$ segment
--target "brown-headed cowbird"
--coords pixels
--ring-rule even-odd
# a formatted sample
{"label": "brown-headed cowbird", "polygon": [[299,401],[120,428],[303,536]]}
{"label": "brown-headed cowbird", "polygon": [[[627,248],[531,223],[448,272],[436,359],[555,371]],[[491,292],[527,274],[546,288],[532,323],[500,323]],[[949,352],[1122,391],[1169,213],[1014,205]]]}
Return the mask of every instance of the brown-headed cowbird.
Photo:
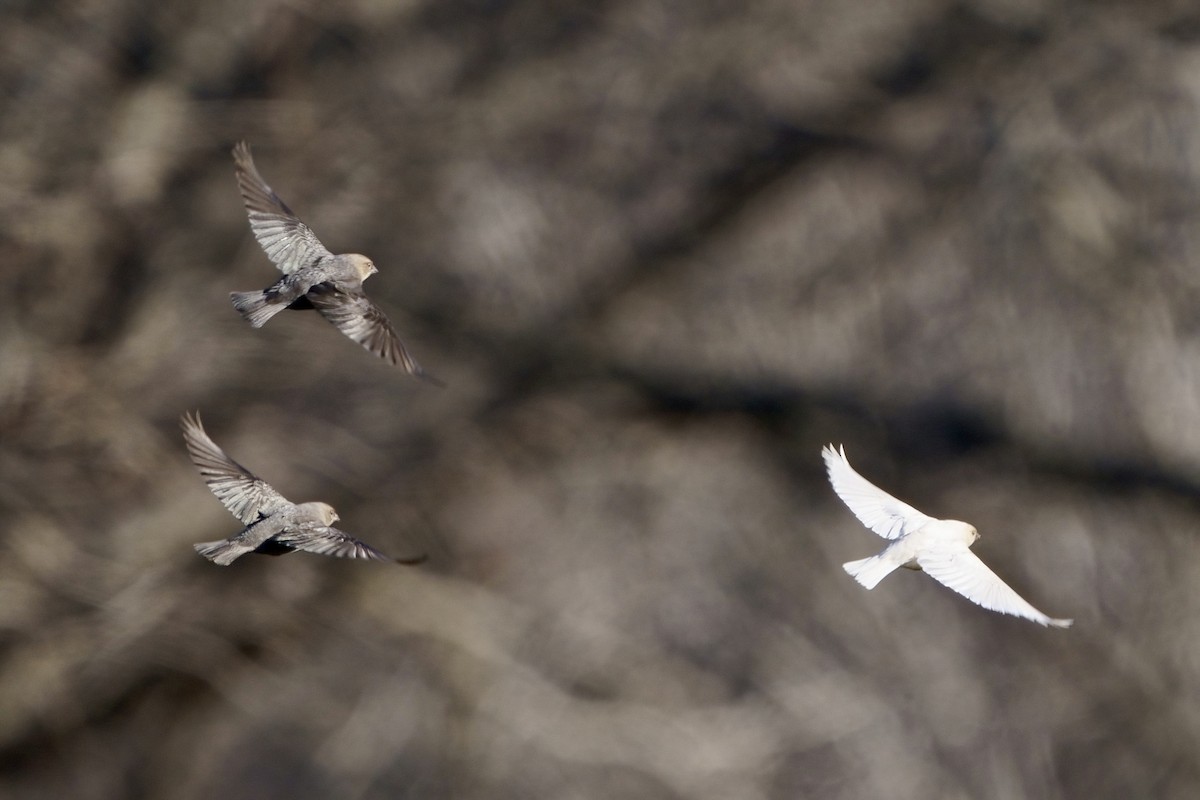
{"label": "brown-headed cowbird", "polygon": [[266,183],[256,169],[249,146],[240,141],[233,150],[236,177],[248,214],[252,232],[267,255],[284,276],[263,291],[230,293],[233,305],[251,325],[258,328],[283,309],[315,309],[348,337],[392,364],[398,364],[410,374],[439,385],[439,381],[424,370],[407,351],[386,316],[364,293],[362,282],[378,270],[368,257],[357,254],[333,255]]}
{"label": "brown-headed cowbird", "polygon": [[271,555],[280,555],[298,550],[339,557],[391,561],[408,564],[420,563],[425,557],[405,560],[393,559],[330,525],[340,517],[332,507],[322,502],[291,503],[268,484],[231,459],[204,431],[198,414],[184,414],[180,421],[189,454],[209,488],[225,507],[247,527],[227,539],[194,544],[196,551],[216,564],[227,565],[246,553],[254,552]]}

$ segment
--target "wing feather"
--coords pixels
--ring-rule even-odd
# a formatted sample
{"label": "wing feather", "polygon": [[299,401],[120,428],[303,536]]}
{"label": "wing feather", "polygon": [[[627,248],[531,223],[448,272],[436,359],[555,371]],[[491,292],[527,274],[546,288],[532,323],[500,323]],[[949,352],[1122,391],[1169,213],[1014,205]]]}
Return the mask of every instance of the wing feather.
{"label": "wing feather", "polygon": [[895,539],[919,529],[933,520],[933,519],[884,491],[865,479],[850,466],[843,447],[836,451],[830,443],[824,447],[822,453],[832,487],[845,504],[866,527],[885,539]]}
{"label": "wing feather", "polygon": [[275,541],[296,549],[321,555],[344,558],[386,561],[395,561],[391,557],[355,538],[333,527],[321,526],[288,529],[275,537]]}
{"label": "wing feather", "polygon": [[307,225],[301,221],[263,179],[257,170],[248,145],[244,142],[238,142],[233,151],[237,181],[249,218],[251,231],[272,262],[286,275],[312,265],[331,254]]}
{"label": "wing feather", "polygon": [[931,543],[917,554],[917,561],[921,568],[937,581],[975,603],[992,611],[1026,618],[1044,625],[1067,628],[1074,622],[1069,619],[1055,619],[1039,611],[1019,595],[985,564],[963,543]]}
{"label": "wing feather", "polygon": [[180,420],[184,438],[190,458],[199,470],[209,489],[234,516],[246,526],[262,517],[266,517],[291,503],[269,485],[229,457],[205,432],[198,413],[193,414],[185,413]]}
{"label": "wing feather", "polygon": [[393,365],[398,365],[408,373],[438,385],[443,383],[423,369],[409,353],[399,338],[387,317],[362,291],[344,292],[326,282],[311,288],[307,295],[308,300],[319,313],[345,335]]}

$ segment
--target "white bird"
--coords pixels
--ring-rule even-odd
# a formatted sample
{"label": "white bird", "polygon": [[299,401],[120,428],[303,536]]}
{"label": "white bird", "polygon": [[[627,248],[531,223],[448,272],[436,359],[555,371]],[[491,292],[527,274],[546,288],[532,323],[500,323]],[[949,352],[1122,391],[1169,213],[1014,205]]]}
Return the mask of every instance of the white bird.
{"label": "white bird", "polygon": [[1067,628],[1074,620],[1052,618],[1033,607],[1006,584],[968,548],[980,537],[975,527],[962,521],[934,519],[890,495],[865,479],[850,466],[842,446],[838,452],[830,443],[822,452],[832,487],[845,504],[866,527],[891,542],[881,553],[864,559],[847,562],[842,567],[869,591],[898,567],[923,570],[936,580],[980,606],[1000,613],[1024,617],[1044,625]]}

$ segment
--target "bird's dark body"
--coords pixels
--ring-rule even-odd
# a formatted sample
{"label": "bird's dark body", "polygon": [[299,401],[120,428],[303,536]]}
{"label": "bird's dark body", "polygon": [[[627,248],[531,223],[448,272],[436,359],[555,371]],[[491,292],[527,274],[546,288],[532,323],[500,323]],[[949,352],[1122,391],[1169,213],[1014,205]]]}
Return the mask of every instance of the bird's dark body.
{"label": "bird's dark body", "polygon": [[281,543],[273,539],[269,539],[252,552],[256,554],[275,556],[284,555],[290,553],[295,552],[295,548],[289,546]]}

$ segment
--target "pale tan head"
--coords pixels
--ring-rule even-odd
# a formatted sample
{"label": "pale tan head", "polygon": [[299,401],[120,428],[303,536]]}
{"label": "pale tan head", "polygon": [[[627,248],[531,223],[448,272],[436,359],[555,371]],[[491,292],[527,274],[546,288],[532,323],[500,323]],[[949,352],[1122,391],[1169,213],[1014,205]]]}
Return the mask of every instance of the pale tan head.
{"label": "pale tan head", "polygon": [[360,281],[364,281],[368,277],[378,271],[373,262],[365,256],[357,254],[349,254],[348,257],[351,261]]}
{"label": "pale tan head", "polygon": [[332,506],[322,502],[308,502],[299,507],[311,514],[323,525],[329,525],[341,518]]}

